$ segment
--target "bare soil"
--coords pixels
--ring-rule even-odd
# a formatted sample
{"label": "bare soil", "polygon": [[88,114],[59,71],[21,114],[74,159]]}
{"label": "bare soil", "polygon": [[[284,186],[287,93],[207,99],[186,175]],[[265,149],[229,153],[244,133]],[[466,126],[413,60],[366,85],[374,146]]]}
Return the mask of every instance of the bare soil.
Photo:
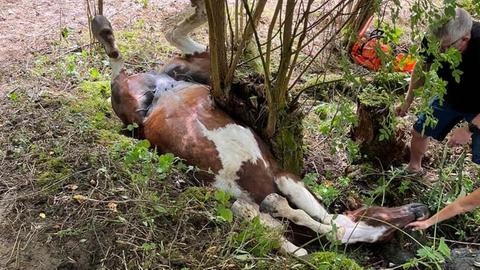
{"label": "bare soil", "polygon": [[[62,40],[62,30],[68,29],[71,49],[88,45],[84,43],[88,30],[86,1],[71,0],[61,1],[0,0],[0,77],[0,108],[4,113],[0,122],[0,143],[3,147],[0,151],[0,219],[0,269],[90,269],[95,268],[89,263],[100,260],[94,258],[97,250],[96,241],[65,241],[61,247],[49,244],[50,240],[43,237],[44,233],[59,226],[43,220],[38,215],[46,210],[34,207],[46,207],[45,200],[50,200],[35,187],[37,163],[42,163],[37,157],[20,157],[13,154],[17,146],[14,140],[22,134],[34,138],[31,143],[35,142],[48,148],[48,144],[54,144],[54,137],[71,132],[64,124],[52,122],[51,116],[59,109],[60,104],[42,104],[40,97],[45,94],[52,96],[72,88],[72,85],[53,81],[46,77],[33,78],[28,75],[34,65],[33,61],[37,55],[49,55],[59,58],[70,50],[64,47],[62,51],[53,51]],[[162,31],[170,23],[174,23],[183,13],[178,11],[189,7],[190,0],[164,0],[148,1],[148,8],[144,8],[140,1],[122,0],[120,1],[105,1],[105,15],[109,17],[117,29],[128,27],[140,18],[145,18],[152,26],[151,31]],[[28,103],[38,105],[28,106],[13,104],[7,100],[6,95],[18,92],[26,93],[29,98]],[[77,152],[84,152],[89,146],[85,146]],[[60,200],[59,195],[49,199]],[[109,241],[107,236],[103,241]],[[56,202],[52,204],[63,205]]]}
{"label": "bare soil", "polygon": [[[0,57],[0,61],[2,69],[16,62],[24,62],[31,59],[32,54],[49,52],[51,45],[61,39],[61,31],[65,28],[70,28],[73,34],[80,34],[88,30],[87,16],[86,12],[87,8],[86,1],[71,0],[59,1],[40,0],[36,1],[22,0],[0,0],[0,23]],[[140,17],[147,16],[158,20],[158,28],[151,31],[162,31],[169,19],[178,15],[180,10],[187,8],[190,4],[190,0],[147,1],[149,8],[143,8],[139,1],[128,1],[105,1],[104,13],[118,29],[130,25]]]}
{"label": "bare soil", "polygon": [[[63,112],[82,100],[76,79],[57,78],[49,69],[70,53],[89,49],[86,2],[75,0],[54,1],[44,0],[0,0],[0,90],[0,192],[0,269],[138,269],[141,262],[146,269],[181,269],[195,264],[200,269],[240,269],[232,259],[222,257],[225,237],[230,231],[230,227],[217,227],[207,209],[187,201],[179,211],[155,218],[156,230],[145,227],[138,218],[142,209],[135,208],[130,185],[126,184],[126,176],[115,160],[109,157],[108,143],[97,133],[79,126],[86,116],[76,112],[68,115]],[[190,0],[149,0],[145,9],[142,0],[105,1],[105,15],[111,20],[115,30],[130,30],[143,19],[146,39],[142,45],[147,48],[164,41],[163,32],[181,19],[189,10]],[[357,197],[348,196],[354,193],[364,193],[377,187],[371,178],[354,175],[356,168],[349,168],[345,153],[330,154],[329,140],[314,130],[306,130],[306,142],[309,146],[306,158],[306,171],[320,173],[320,182],[334,185],[334,179],[347,175],[361,180],[338,198],[332,210],[340,211],[359,207],[363,202]],[[168,48],[150,58],[141,56],[137,60],[127,63],[129,68],[136,70],[160,66],[166,55],[178,53]],[[162,199],[165,208],[174,207],[175,200],[184,189],[170,184],[181,179],[182,175],[174,177],[169,184],[155,183],[154,190],[167,191]],[[147,256],[142,243],[165,243],[164,251]],[[436,143],[426,166],[437,167],[441,154],[441,144]],[[288,269],[290,265],[281,258],[268,258],[278,264],[271,264],[270,269]],[[119,129],[118,121],[107,111],[103,113],[111,130]],[[72,198],[77,194],[83,194],[95,200],[82,203]],[[104,201],[121,201],[116,212],[106,206]],[[197,33],[196,39],[206,40],[206,29],[202,28]],[[37,72],[39,55],[49,58]],[[462,152],[458,150],[446,162],[454,162]],[[381,265],[373,255],[370,265]],[[88,56],[99,65],[98,55]],[[63,29],[69,29],[67,38],[61,35]],[[148,260],[153,258],[154,265],[148,265]],[[478,236],[468,239],[478,242]],[[414,201],[418,198],[401,198]],[[129,53],[141,55],[141,51]],[[478,173],[471,176],[478,179]],[[407,119],[410,124],[415,119]]]}

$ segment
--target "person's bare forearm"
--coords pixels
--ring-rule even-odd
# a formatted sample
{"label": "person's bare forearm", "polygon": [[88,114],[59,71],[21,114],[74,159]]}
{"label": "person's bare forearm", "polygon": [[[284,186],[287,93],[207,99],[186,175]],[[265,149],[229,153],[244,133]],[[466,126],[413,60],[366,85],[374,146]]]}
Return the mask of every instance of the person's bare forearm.
{"label": "person's bare forearm", "polygon": [[434,216],[430,217],[428,221],[430,225],[446,220],[455,216],[472,210],[480,206],[480,188],[470,194],[466,196],[460,198],[455,201],[441,210],[436,214]]}
{"label": "person's bare forearm", "polygon": [[478,114],[474,119],[473,117],[472,124],[473,124],[478,128],[480,129],[480,114]]}
{"label": "person's bare forearm", "polygon": [[421,67],[425,64],[421,63],[417,63],[413,71],[411,76],[411,80],[409,85],[404,104],[408,107],[410,106],[413,101],[414,96],[414,92],[417,88],[421,87],[424,83],[423,68]]}

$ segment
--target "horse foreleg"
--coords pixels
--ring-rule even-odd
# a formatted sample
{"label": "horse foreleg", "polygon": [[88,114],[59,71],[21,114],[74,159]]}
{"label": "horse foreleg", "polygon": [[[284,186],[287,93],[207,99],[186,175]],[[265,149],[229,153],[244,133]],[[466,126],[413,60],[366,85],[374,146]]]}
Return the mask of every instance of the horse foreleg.
{"label": "horse foreleg", "polygon": [[[259,216],[260,222],[265,226],[269,228],[276,229],[282,229],[282,223],[275,219],[271,216],[267,214],[259,212],[259,208],[256,204],[239,199],[233,203],[232,207],[232,211],[235,216],[251,221],[255,217]],[[282,236],[280,238],[280,252],[284,254],[291,254],[297,256],[302,256],[308,254],[306,250],[295,245]]]}
{"label": "horse foreleg", "polygon": [[289,206],[287,199],[275,193],[272,193],[265,198],[262,202],[260,206],[261,211],[264,212],[264,211],[270,214],[274,217],[285,218],[293,222],[298,225],[304,226],[319,234],[324,235],[330,233],[335,233],[334,239],[338,240],[342,238],[345,232],[344,227],[339,227],[334,230],[333,226],[321,223],[315,220],[309,215],[304,211],[300,209],[294,209]]}
{"label": "horse foreleg", "polygon": [[309,215],[316,220],[326,224],[330,224],[334,215],[329,214],[325,208],[320,203],[316,197],[304,186],[303,182],[297,181],[288,176],[280,176],[275,179],[276,186],[280,190],[281,194],[287,197],[289,202],[291,202],[298,208],[303,210]]}
{"label": "horse foreleg", "polygon": [[207,50],[206,46],[195,41],[190,38],[188,34],[206,22],[207,22],[206,10],[205,6],[204,1],[192,1],[192,3],[195,7],[195,12],[188,17],[183,20],[179,23],[171,30],[166,33],[166,39],[174,46],[180,50],[185,54],[203,53]]}

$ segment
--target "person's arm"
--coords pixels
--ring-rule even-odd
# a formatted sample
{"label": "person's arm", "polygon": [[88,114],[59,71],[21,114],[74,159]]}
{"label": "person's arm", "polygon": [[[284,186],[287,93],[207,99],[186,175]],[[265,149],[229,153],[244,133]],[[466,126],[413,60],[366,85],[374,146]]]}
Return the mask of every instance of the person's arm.
{"label": "person's arm", "polygon": [[478,114],[474,119],[473,117],[472,124],[474,124],[479,130],[480,128],[480,114]]}
{"label": "person's arm", "polygon": [[428,68],[425,63],[417,62],[411,76],[411,78],[407,93],[406,94],[405,100],[401,105],[396,108],[396,112],[398,116],[405,116],[413,101],[414,97],[414,91],[420,87],[424,85],[424,80],[423,71],[427,69]]}
{"label": "person's arm", "polygon": [[471,143],[472,138],[471,138],[476,129],[480,129],[480,114],[478,114],[471,122],[468,126],[460,127],[455,129],[451,131],[452,136],[450,138],[447,144],[451,147],[459,146],[464,144]]}
{"label": "person's arm", "polygon": [[447,143],[448,146],[453,147],[460,146],[465,144],[469,144],[471,143],[472,133],[469,127],[470,126],[466,126],[462,127],[456,128],[451,131],[451,135]]}
{"label": "person's arm", "polygon": [[438,213],[426,220],[413,222],[405,226],[414,230],[420,230],[425,229],[435,224],[443,221],[463,213],[468,212],[480,206],[480,188],[466,196],[459,198],[452,203],[441,210]]}

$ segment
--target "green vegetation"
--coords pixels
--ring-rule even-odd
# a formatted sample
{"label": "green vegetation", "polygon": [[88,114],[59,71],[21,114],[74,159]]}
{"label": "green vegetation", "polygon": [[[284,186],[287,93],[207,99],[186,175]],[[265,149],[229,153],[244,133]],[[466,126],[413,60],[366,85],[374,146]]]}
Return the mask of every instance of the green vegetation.
{"label": "green vegetation", "polygon": [[[27,247],[32,238],[59,250],[66,258],[79,249],[104,268],[154,269],[160,267],[180,269],[203,269],[219,267],[241,269],[362,269],[358,264],[344,255],[352,257],[367,268],[373,263],[363,258],[372,255],[367,246],[347,247],[342,251],[334,244],[325,246],[324,239],[315,239],[304,248],[315,252],[306,258],[297,259],[277,254],[284,228],[277,231],[265,228],[257,218],[247,222],[236,219],[230,209],[233,199],[230,194],[199,185],[195,175],[198,169],[169,153],[159,153],[146,141],[136,140],[120,134],[129,134],[135,129],[134,125],[123,127],[110,107],[110,67],[103,54],[87,48],[64,52],[71,47],[72,29],[62,28],[58,53],[36,55],[31,68],[18,78],[18,87],[8,92],[1,104],[7,113],[1,117],[0,159],[8,177],[5,187],[18,189],[22,194],[13,213],[7,218],[18,231],[19,246]],[[285,125],[291,132],[278,132],[282,145],[296,145],[292,133],[304,133],[306,144],[301,148],[306,152],[304,182],[333,213],[353,209],[363,204],[392,206],[413,202],[423,202],[429,206],[432,213],[477,187],[479,169],[471,164],[466,154],[470,149],[451,150],[437,146],[432,152],[427,166],[439,169],[434,172],[438,181],[429,187],[402,174],[398,167],[379,167],[375,162],[363,162],[360,145],[351,138],[351,130],[359,125],[357,100],[370,107],[386,109],[377,139],[387,143],[399,129],[408,130],[412,123],[394,117],[393,108],[399,102],[408,83],[406,74],[391,72],[391,65],[375,73],[357,73],[358,68],[344,57],[338,67],[327,75],[307,73],[299,90],[309,94],[299,100],[305,103],[305,119],[297,126],[291,125],[296,119],[286,118]],[[450,255],[449,239],[468,242],[476,241],[480,224],[480,209],[445,222],[426,232],[427,237],[415,240],[405,236],[415,249],[413,258],[403,264],[403,268],[440,267]],[[162,63],[177,51],[165,42],[162,33],[151,31],[152,21],[140,19],[127,31],[118,31],[116,36],[129,70],[135,72],[161,69]],[[435,61],[432,71],[424,73],[429,83],[416,94],[420,97],[419,112],[427,112],[428,101],[435,95],[445,93],[445,84],[435,75],[440,63]],[[418,26],[408,30],[392,21],[381,25],[386,34],[385,42],[402,43],[407,34],[417,43],[420,36]],[[430,52],[453,66],[458,65],[459,55],[454,51],[441,52],[436,48],[429,48]],[[424,17],[433,20],[432,15],[417,5],[413,7],[413,25]],[[470,10],[479,10],[476,1],[460,1]],[[149,0],[135,1],[144,7],[149,7]],[[411,46],[411,53],[420,54],[419,47]],[[279,67],[274,58],[271,69]],[[237,71],[245,76],[249,69]],[[298,57],[303,61],[307,57],[303,54]],[[431,117],[428,123],[436,123]]]}
{"label": "green vegetation", "polygon": [[309,255],[309,261],[310,265],[311,263],[310,268],[305,267],[304,269],[308,269],[313,268],[320,270],[341,270],[345,269],[356,270],[362,270],[363,268],[359,266],[356,262],[348,258],[343,255],[333,252],[316,252]]}

